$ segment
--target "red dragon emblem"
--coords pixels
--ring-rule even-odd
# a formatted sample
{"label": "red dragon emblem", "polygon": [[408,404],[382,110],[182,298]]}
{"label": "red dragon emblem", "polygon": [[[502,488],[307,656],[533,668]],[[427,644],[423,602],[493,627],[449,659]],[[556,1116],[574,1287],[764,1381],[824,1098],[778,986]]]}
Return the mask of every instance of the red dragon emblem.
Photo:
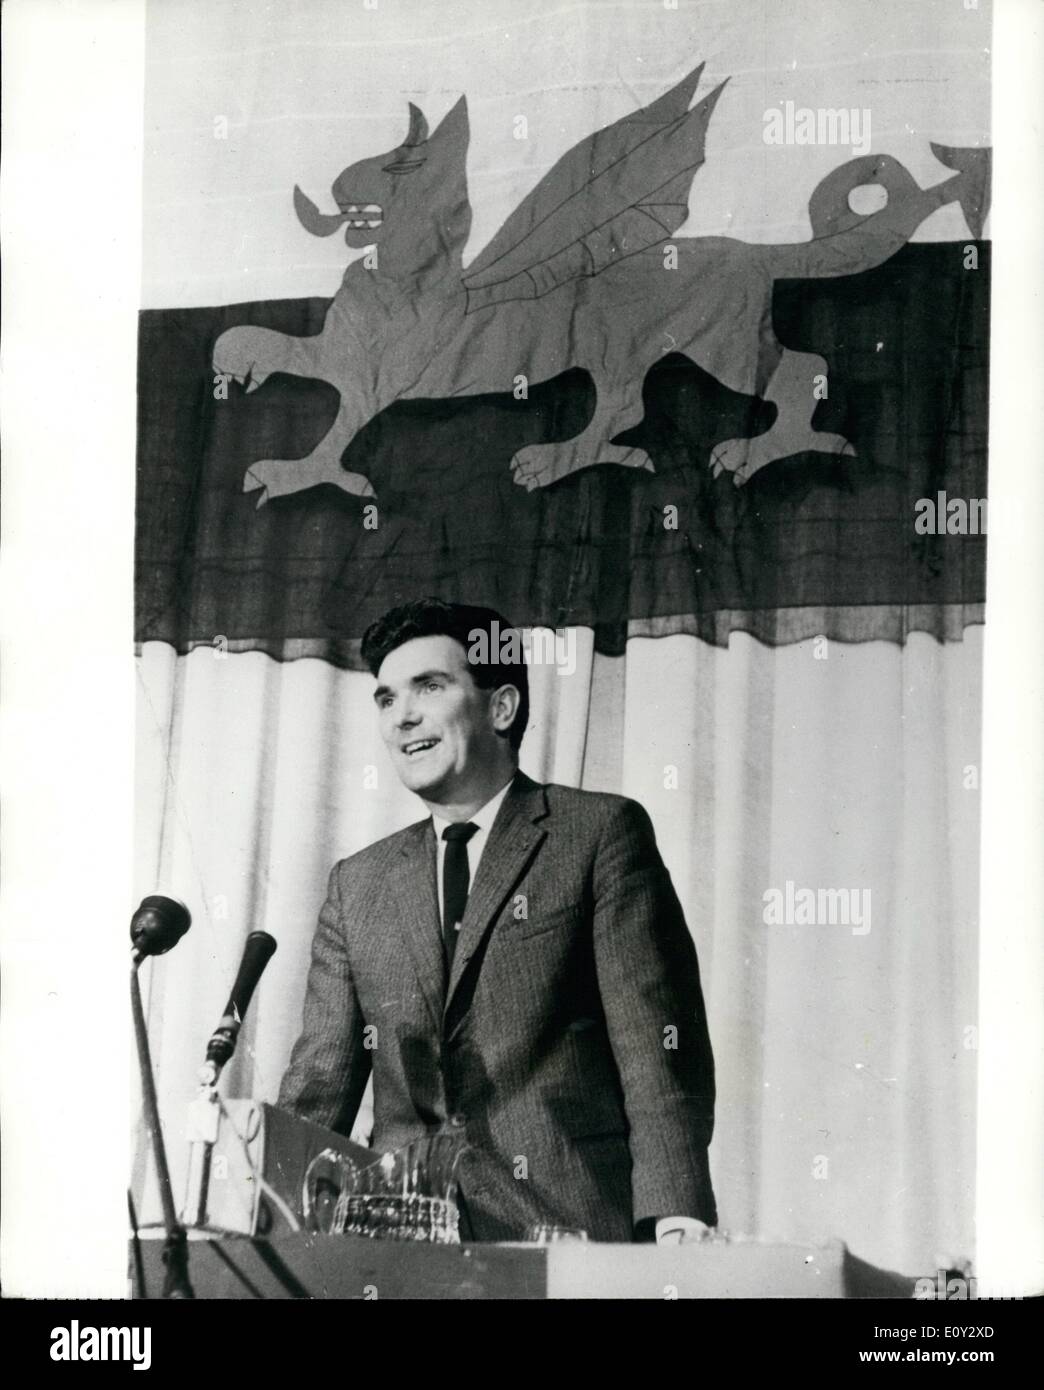
{"label": "red dragon emblem", "polygon": [[[342,229],[348,247],[376,249],[349,265],[318,334],[299,338],[245,325],[222,332],[213,349],[213,367],[254,391],[274,372],[317,379],[337,389],[341,404],[330,431],[307,458],[255,461],[246,472],[244,491],[259,490],[259,502],[328,482],[362,498],[375,495],[369,480],[340,463],[350,439],[376,414],[399,399],[438,399],[512,390],[520,378],[534,385],[578,366],[591,374],[597,400],[586,427],[571,440],[522,447],[510,462],[515,482],[532,491],[579,470],[605,464],[654,470],[646,451],[613,442],[642,421],[642,381],[666,352],[681,352],[731,390],[761,397],[776,406],[775,420],[764,434],[718,443],[707,463],[740,484],[774,461],[805,451],[854,454],[845,437],[812,429],[813,381],[828,369],[822,356],[785,349],[772,332],[772,293],[776,280],[850,275],[877,267],[899,250],[934,209],[957,200],[975,237],[981,237],[989,202],[990,150],[930,146],[951,176],[924,190],[895,158],[871,154],[850,160],[822,179],[808,202],[812,236],[806,242],[763,246],[723,236],[672,237],[686,219],[691,182],[704,159],[705,133],[725,82],[693,104],[703,65],[660,98],[582,140],[554,165],[465,270],[461,258],[472,220],[466,181],[468,110],[462,96],[432,134],[412,103],[408,135],[396,149],[345,168],[331,188],[337,212],[322,213],[300,189],[293,190],[296,214],[308,233],[326,237]],[[888,195],[883,208],[864,215],[851,210],[849,195],[865,185],[877,185]]]}

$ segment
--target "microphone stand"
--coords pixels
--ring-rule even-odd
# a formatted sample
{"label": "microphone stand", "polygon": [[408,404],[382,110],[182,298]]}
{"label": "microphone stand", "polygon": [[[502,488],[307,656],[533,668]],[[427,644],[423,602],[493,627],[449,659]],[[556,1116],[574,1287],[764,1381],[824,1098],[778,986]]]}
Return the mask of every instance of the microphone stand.
{"label": "microphone stand", "polygon": [[190,1157],[188,1186],[183,1216],[194,1228],[206,1225],[212,1155],[219,1136],[220,1099],[217,1087],[222,1070],[234,1053],[243,1019],[260,978],[277,945],[275,939],[265,931],[253,931],[248,935],[237,975],[224,1013],[208,1044],[205,1061],[199,1072],[200,1090],[189,1108]]}
{"label": "microphone stand", "polygon": [[202,1068],[200,1075],[200,1087],[196,1097],[188,1107],[189,1169],[183,1217],[193,1228],[206,1226],[212,1154],[218,1138],[220,1103],[217,1089],[218,1071]]}
{"label": "microphone stand", "polygon": [[144,956],[134,949],[131,960],[131,1000],[146,1122],[156,1164],[166,1237],[161,1255],[166,1270],[162,1297],[173,1299],[194,1299],[195,1295],[188,1277],[188,1246],[186,1230],[177,1218],[161,1123],[138,975],[139,967]]}

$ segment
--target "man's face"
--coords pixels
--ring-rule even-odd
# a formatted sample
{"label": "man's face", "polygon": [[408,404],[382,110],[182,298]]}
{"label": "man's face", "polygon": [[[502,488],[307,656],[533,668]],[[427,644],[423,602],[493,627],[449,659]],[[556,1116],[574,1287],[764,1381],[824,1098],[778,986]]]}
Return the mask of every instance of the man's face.
{"label": "man's face", "polygon": [[462,645],[452,638],[440,635],[412,639],[386,655],[377,674],[378,685],[374,697],[379,716],[380,730],[399,777],[406,787],[424,798],[447,803],[467,797],[504,759],[504,739],[495,732],[491,704],[492,691],[476,686]]}

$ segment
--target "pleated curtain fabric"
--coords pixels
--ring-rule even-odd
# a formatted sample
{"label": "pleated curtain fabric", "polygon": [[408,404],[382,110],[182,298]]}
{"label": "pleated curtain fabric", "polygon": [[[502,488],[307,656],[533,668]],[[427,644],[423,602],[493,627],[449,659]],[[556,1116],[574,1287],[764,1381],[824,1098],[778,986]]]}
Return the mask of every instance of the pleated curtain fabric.
{"label": "pleated curtain fabric", "polygon": [[[575,671],[533,667],[531,724],[520,754],[523,770],[537,778],[633,795],[648,808],[699,952],[718,1076],[717,1125],[710,1156],[723,1229],[800,1242],[841,1238],[864,1260],[909,1272],[933,1268],[938,1250],[973,1251],[980,628],[956,643],[914,633],[902,647],[886,642],[768,647],[740,633],[724,649],[689,636],[630,640],[624,658],[598,656],[590,630],[575,632]],[[139,894],[163,884],[189,901],[195,928],[147,980],[149,1022],[165,1114],[178,1135],[207,1039],[221,1012],[247,931],[263,927],[279,940],[229,1071],[229,1093],[273,1100],[300,1021],[311,939],[332,863],[426,814],[397,781],[377,734],[369,676],[308,659],[281,664],[260,653],[224,655],[201,649],[183,658],[157,642],[139,659]],[[852,920],[807,924],[785,906],[804,889],[852,889]],[[180,1192],[187,1146],[173,1142],[170,1156]],[[368,1132],[365,1103],[356,1132]]]}

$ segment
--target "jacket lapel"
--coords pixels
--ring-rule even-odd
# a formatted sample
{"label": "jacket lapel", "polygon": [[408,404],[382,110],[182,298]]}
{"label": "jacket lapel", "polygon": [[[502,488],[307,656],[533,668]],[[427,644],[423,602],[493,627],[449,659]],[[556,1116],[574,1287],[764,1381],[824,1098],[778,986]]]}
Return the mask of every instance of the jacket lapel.
{"label": "jacket lapel", "polygon": [[396,919],[412,958],[419,983],[435,1028],[440,1032],[445,995],[445,966],[440,930],[440,916],[437,902],[436,847],[432,822],[427,820],[409,828],[401,848],[401,858],[391,872],[388,887],[389,910]]}
{"label": "jacket lapel", "polygon": [[518,880],[545,832],[533,823],[547,814],[546,796],[543,787],[518,772],[500,808],[485,844],[459,932],[444,1006],[447,1013],[461,978],[508,894]]}

